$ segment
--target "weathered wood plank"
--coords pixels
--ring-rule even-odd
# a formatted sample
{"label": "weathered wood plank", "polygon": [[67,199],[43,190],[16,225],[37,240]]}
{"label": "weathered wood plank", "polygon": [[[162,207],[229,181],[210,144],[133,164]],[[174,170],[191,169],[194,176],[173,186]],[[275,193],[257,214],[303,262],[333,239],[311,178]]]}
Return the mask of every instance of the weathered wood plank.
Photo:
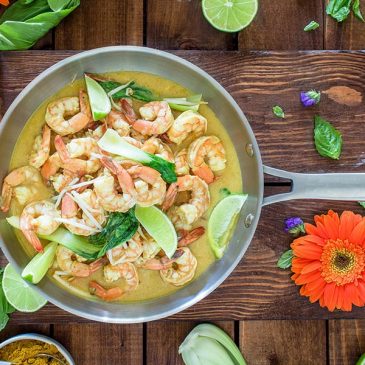
{"label": "weathered wood plank", "polygon": [[[186,58],[209,72],[230,92],[247,115],[259,143],[264,162],[275,167],[304,172],[320,172],[363,171],[363,154],[362,121],[365,111],[362,100],[365,91],[363,82],[365,53],[302,52],[252,53],[196,52],[177,51],[177,54]],[[300,215],[307,221],[311,221],[314,214],[326,212],[330,208],[340,211],[348,209],[363,213],[362,208],[355,203],[306,201],[295,201],[264,208],[255,237],[244,259],[231,276],[215,292],[198,304],[173,318],[203,320],[236,319],[355,318],[365,318],[365,310],[357,309],[350,313],[330,313],[298,295],[298,288],[290,281],[290,272],[276,269],[276,262],[281,253],[289,247],[290,239],[282,230],[283,220],[289,216]],[[40,71],[73,52],[59,52],[49,53],[35,52],[1,53],[0,95],[4,100],[4,110],[19,91]],[[327,118],[344,134],[344,151],[339,161],[328,160],[317,155],[314,149],[312,134],[312,117],[316,112]],[[338,100],[334,101],[326,93],[318,107],[305,109],[299,103],[299,91],[313,88],[329,92],[335,86],[341,86]],[[79,320],[51,306],[30,317],[20,314],[13,314],[13,323],[41,321]],[[360,101],[351,106],[344,105],[345,97],[344,86],[358,92]],[[270,111],[274,104],[282,104],[288,116],[283,120],[276,119]]]}
{"label": "weathered wood plank", "polygon": [[68,324],[58,324],[54,326],[54,338],[58,340],[69,350],[73,357],[76,364],[81,365],[118,364],[125,364],[142,365],[143,361],[143,332],[142,325],[123,325],[101,324],[74,324],[71,326]]}
{"label": "weathered wood plank", "polygon": [[27,333],[35,333],[49,336],[50,334],[51,336],[51,326],[48,324],[34,324],[30,325],[20,324],[18,325],[8,324],[6,328],[4,330],[0,331],[0,342],[4,341],[9,338],[16,335]]}
{"label": "weathered wood plank", "polygon": [[331,365],[354,365],[358,359],[365,351],[365,320],[329,320],[329,327],[328,339],[329,343],[329,360]]}
{"label": "weathered wood plank", "polygon": [[[288,0],[275,1],[269,0],[260,0],[258,14],[251,25],[239,33],[238,49],[243,50],[286,50],[323,49],[323,8],[322,1],[314,0],[300,0],[296,1]],[[320,24],[320,28],[311,32],[304,32],[303,29],[311,20],[315,20]]]}
{"label": "weathered wood plank", "polygon": [[107,4],[102,1],[85,0],[81,2],[80,7],[67,17],[55,30],[55,49],[87,49],[105,46],[126,44],[139,45],[143,45],[143,0],[108,0]]}
{"label": "weathered wood plank", "polygon": [[161,1],[149,0],[147,3],[146,15],[147,19],[146,38],[146,46],[164,49],[223,49],[230,50],[234,49],[234,36],[231,34],[223,33],[213,28],[205,19],[202,13],[200,0],[179,0]]}
{"label": "weathered wood plank", "polygon": [[295,365],[299,364],[303,365],[326,364],[326,325],[325,321],[245,321],[240,323],[240,348],[248,364],[263,365]]}
{"label": "weathered wood plank", "polygon": [[[153,365],[157,364],[164,365],[185,365],[181,357],[178,353],[178,348],[185,338],[194,327],[199,324],[199,322],[185,321],[173,321],[169,322],[165,321],[160,321],[156,322],[151,322],[146,324],[147,328],[146,335],[146,343],[147,365]],[[234,339],[234,321],[222,321],[214,323],[224,330]]]}

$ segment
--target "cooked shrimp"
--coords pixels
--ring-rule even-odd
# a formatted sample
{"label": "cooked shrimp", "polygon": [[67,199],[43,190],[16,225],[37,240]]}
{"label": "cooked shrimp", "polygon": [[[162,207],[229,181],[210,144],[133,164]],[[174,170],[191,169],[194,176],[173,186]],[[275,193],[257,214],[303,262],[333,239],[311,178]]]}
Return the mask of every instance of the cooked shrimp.
{"label": "cooked shrimp", "polygon": [[63,173],[58,173],[52,176],[48,179],[52,182],[53,188],[54,188],[56,192],[60,192],[68,186],[69,186],[71,182],[78,178],[77,174],[64,170]]}
{"label": "cooked shrimp", "polygon": [[82,211],[78,205],[68,192],[62,199],[61,213],[62,217],[70,221],[70,223],[63,222],[67,229],[71,232],[77,235],[88,236],[96,233],[100,230],[96,225],[95,220],[99,225],[99,227],[104,224],[106,220],[105,211],[100,205],[95,192],[89,188],[78,194],[79,199],[81,199],[89,209],[89,213]]}
{"label": "cooked shrimp", "polygon": [[139,284],[139,280],[137,271],[134,265],[130,262],[126,262],[115,266],[110,265],[104,266],[104,277],[106,282],[113,282],[123,278],[126,283],[126,288],[116,287],[108,289],[103,288],[101,285],[94,281],[89,282],[89,288],[92,294],[96,295],[102,299],[108,301],[116,300],[117,299],[129,291],[135,290]]}
{"label": "cooked shrimp", "polygon": [[[210,197],[208,185],[201,179],[197,176],[186,175],[186,176],[179,177],[176,183],[171,184],[166,194],[166,198],[162,206],[163,210],[169,209],[167,213],[176,228],[181,229],[190,230],[192,224],[198,220],[205,212],[209,206],[210,202]],[[191,196],[188,202],[178,206],[172,206],[174,203],[178,192],[182,192],[185,191],[191,191]]]}
{"label": "cooked shrimp", "polygon": [[42,175],[44,179],[49,180],[52,176],[56,175],[58,171],[62,168],[63,165],[60,157],[57,151],[49,157],[43,165],[41,169],[41,175]]}
{"label": "cooked shrimp", "polygon": [[142,266],[149,260],[155,258],[155,257],[161,250],[161,248],[153,238],[146,233],[140,233],[140,234],[142,242],[142,253],[137,259],[134,263],[137,267],[141,267]]}
{"label": "cooked shrimp", "polygon": [[[42,183],[42,179],[37,169],[33,167],[29,166],[24,166],[14,170],[6,176],[3,182],[2,191],[2,203],[0,208],[3,212],[7,212],[9,210],[12,197],[15,196],[21,205],[24,205],[32,199],[35,193],[33,184]],[[20,188],[23,184],[24,188]]]}
{"label": "cooked shrimp", "polygon": [[69,143],[65,144],[60,136],[56,136],[55,141],[55,146],[63,165],[66,169],[75,173],[80,176],[87,174],[92,174],[99,170],[101,166],[99,159],[92,156],[93,153],[98,153],[99,149],[96,140],[90,137],[72,139]]}
{"label": "cooked shrimp", "polygon": [[[73,134],[85,128],[92,120],[91,112],[87,95],[85,91],[80,90],[79,97],[65,97],[50,103],[47,107],[45,118],[47,125],[59,135],[64,136],[69,134]],[[69,120],[65,118],[70,117]]]}
{"label": "cooked shrimp", "polygon": [[20,217],[20,228],[22,232],[26,238],[38,252],[43,252],[43,248],[41,243],[37,235],[38,234],[48,235],[53,233],[59,226],[60,224],[57,220],[60,216],[59,211],[56,209],[54,204],[46,200],[34,202],[29,204],[24,208]]}
{"label": "cooked shrimp", "polygon": [[162,178],[159,172],[149,167],[145,166],[138,165],[134,165],[127,170],[130,175],[132,176],[135,189],[137,195],[136,196],[137,204],[144,206],[151,206],[157,204],[161,204],[165,198],[166,190],[166,183]]}
{"label": "cooked shrimp", "polygon": [[[101,206],[107,211],[115,211],[126,212],[136,204],[135,194],[136,196],[132,178],[125,169],[114,161],[104,158],[102,159],[103,164],[107,166],[104,170],[104,172],[94,184],[94,190],[99,199]],[[110,170],[117,176],[119,184],[122,190],[122,193],[118,193],[115,182],[114,176],[108,171]]]}
{"label": "cooked shrimp", "polygon": [[190,171],[190,169],[187,158],[187,149],[185,148],[181,150],[176,154],[174,159],[175,163],[175,171],[178,176],[181,176],[188,175]]}
{"label": "cooked shrimp", "polygon": [[167,132],[167,134],[171,142],[173,142],[177,144],[181,144],[188,136],[193,136],[196,138],[206,133],[207,129],[207,119],[198,113],[190,110],[187,110],[179,115],[174,121],[171,127]]}
{"label": "cooked shrimp", "polygon": [[191,143],[188,149],[188,162],[194,174],[200,177],[208,184],[214,182],[214,172],[223,170],[226,166],[226,154],[222,143],[218,137],[214,136],[203,136]]}
{"label": "cooked shrimp", "polygon": [[42,134],[37,136],[34,141],[32,152],[29,159],[29,164],[34,167],[39,168],[45,163],[49,156],[50,152],[50,148],[51,132],[50,128],[46,125],[44,125]]}
{"label": "cooked shrimp", "polygon": [[122,245],[107,251],[107,256],[111,264],[115,265],[126,262],[133,262],[139,258],[143,251],[142,246],[141,238],[138,232],[136,232],[133,237],[129,240],[123,243]]}
{"label": "cooked shrimp", "polygon": [[181,286],[185,284],[191,280],[194,276],[196,271],[197,264],[197,260],[188,247],[184,247],[180,249],[183,253],[174,263],[170,268],[160,270],[160,274],[162,279],[167,283],[177,286]]}
{"label": "cooked shrimp", "polygon": [[182,249],[178,249],[170,259],[166,256],[155,258],[150,259],[145,262],[144,263],[141,267],[145,269],[152,270],[161,270],[171,268],[178,258],[182,256],[183,252],[184,253]]}
{"label": "cooked shrimp", "polygon": [[188,245],[194,242],[200,238],[205,232],[205,228],[203,227],[198,227],[190,231],[184,230],[179,230],[178,232],[179,238],[178,243],[178,247],[183,247]]}
{"label": "cooked shrimp", "polygon": [[113,129],[117,131],[120,136],[128,136],[130,132],[130,125],[126,119],[124,115],[124,113],[113,110],[108,114],[108,115],[106,119],[107,125]]}
{"label": "cooked shrimp", "polygon": [[163,101],[153,101],[142,106],[139,110],[142,119],[135,120],[132,124],[132,128],[144,135],[156,135],[165,133],[171,126],[174,120],[170,107],[167,102]]}
{"label": "cooked shrimp", "polygon": [[89,264],[85,263],[86,259],[76,254],[72,251],[65,247],[61,245],[57,246],[56,256],[57,264],[61,270],[73,276],[78,277],[86,277],[90,276],[93,272],[97,271],[102,265],[102,260],[97,260]]}
{"label": "cooked shrimp", "polygon": [[142,150],[149,153],[154,154],[170,162],[174,162],[174,156],[169,146],[157,138],[153,136],[148,139],[143,145]]}

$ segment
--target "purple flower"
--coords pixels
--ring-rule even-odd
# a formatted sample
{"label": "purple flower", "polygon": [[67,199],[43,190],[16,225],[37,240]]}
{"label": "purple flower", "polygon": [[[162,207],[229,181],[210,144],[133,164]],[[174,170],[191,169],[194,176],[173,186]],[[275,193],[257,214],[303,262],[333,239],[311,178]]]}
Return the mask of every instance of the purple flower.
{"label": "purple flower", "polygon": [[305,233],[304,223],[301,218],[297,217],[291,217],[285,220],[285,231],[296,236],[297,236],[301,233]]}
{"label": "purple flower", "polygon": [[300,93],[300,98],[302,103],[304,107],[307,107],[315,105],[319,103],[321,95],[321,93],[316,91],[317,90],[311,90],[309,91]]}

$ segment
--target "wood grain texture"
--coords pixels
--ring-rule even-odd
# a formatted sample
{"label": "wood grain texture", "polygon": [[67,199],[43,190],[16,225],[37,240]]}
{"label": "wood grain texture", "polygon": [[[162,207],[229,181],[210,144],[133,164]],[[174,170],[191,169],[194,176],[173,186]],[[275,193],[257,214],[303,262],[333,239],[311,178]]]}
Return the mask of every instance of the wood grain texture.
{"label": "wood grain texture", "polygon": [[80,6],[61,23],[55,30],[55,49],[87,49],[113,45],[123,45],[127,44],[136,45],[143,45],[143,0],[108,0],[107,4],[103,1],[82,0]]}
{"label": "wood grain texture", "polygon": [[263,365],[313,365],[315,364],[322,365],[326,364],[326,325],[325,321],[245,321],[240,323],[240,348],[248,364]]}
{"label": "wood grain texture", "polygon": [[124,364],[142,365],[143,361],[143,334],[142,325],[123,325],[101,324],[83,324],[85,325],[75,324],[71,325],[67,324],[58,324],[54,326],[53,337],[62,343],[71,353],[77,365]]}
{"label": "wood grain texture", "polygon": [[[258,140],[264,162],[275,167],[304,172],[323,172],[364,171],[363,128],[362,120],[365,113],[363,101],[351,107],[341,104],[346,95],[340,91],[338,101],[331,100],[326,93],[323,98],[318,107],[305,109],[299,104],[299,91],[315,88],[323,92],[337,86],[347,87],[358,92],[362,98],[365,92],[363,83],[365,54],[361,52],[350,53],[316,52],[300,52],[252,53],[245,55],[241,53],[176,51],[176,53],[203,68],[218,80],[233,96],[247,116]],[[234,272],[217,290],[195,306],[173,317],[177,319],[204,320],[256,319],[365,318],[365,311],[357,308],[352,313],[330,312],[298,295],[298,288],[290,281],[290,272],[279,270],[276,266],[277,259],[289,246],[291,238],[283,232],[283,220],[289,216],[299,215],[308,222],[312,221],[314,214],[326,212],[330,208],[339,211],[350,209],[360,213],[365,212],[356,203],[308,201],[282,203],[264,208],[255,237],[244,258]],[[21,89],[38,73],[55,62],[73,53],[69,52],[39,52],[0,53],[1,70],[0,79],[0,96],[4,101],[4,110]],[[318,156],[313,147],[312,117],[316,113],[326,117],[343,133],[344,139],[343,155],[339,161],[328,160]],[[50,305],[31,317],[14,313],[12,323],[33,323],[38,320],[60,322],[66,320],[74,322],[81,320]],[[274,104],[282,104],[288,117],[278,120],[272,114],[271,109]],[[283,187],[271,187],[271,192],[282,191]],[[25,67],[18,66],[31,64],[33,68]]]}
{"label": "wood grain texture", "polygon": [[177,0],[161,1],[149,0],[147,2],[146,17],[147,21],[146,28],[146,46],[164,49],[222,49],[229,50],[234,49],[235,36],[231,34],[221,32],[213,28],[205,19],[202,13],[200,0]]}
{"label": "wood grain texture", "polygon": [[[157,364],[162,365],[185,365],[181,357],[178,353],[178,348],[185,338],[195,326],[199,324],[199,322],[185,321],[160,321],[156,322],[151,322],[146,324],[147,328],[146,335],[146,348],[147,360],[146,365],[153,365]],[[214,323],[225,331],[234,339],[234,321],[227,321],[223,322],[222,321]]]}
{"label": "wood grain texture", "polygon": [[354,365],[358,359],[365,351],[365,320],[330,320],[329,323],[328,339],[329,343],[329,359],[331,365]]}
{"label": "wood grain texture", "polygon": [[51,325],[47,324],[31,324],[33,325],[26,324],[28,325],[22,324],[16,325],[8,324],[6,328],[4,330],[0,331],[0,342],[4,341],[9,338],[13,336],[25,333],[33,333],[40,334],[48,336],[51,335]]}
{"label": "wood grain texture", "polygon": [[[324,34],[323,27],[323,6],[322,1],[316,0],[283,0],[279,1],[265,0],[260,0],[258,14],[251,25],[239,33],[238,42],[238,48],[241,50],[286,50],[323,49],[323,38]],[[311,32],[304,32],[303,29],[312,20],[317,21],[321,27]]]}

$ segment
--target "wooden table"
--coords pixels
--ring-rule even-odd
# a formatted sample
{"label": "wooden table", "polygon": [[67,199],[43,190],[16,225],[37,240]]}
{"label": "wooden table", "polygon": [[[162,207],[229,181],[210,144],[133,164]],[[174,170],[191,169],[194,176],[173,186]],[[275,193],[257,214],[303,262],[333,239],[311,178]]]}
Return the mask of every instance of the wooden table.
{"label": "wooden table", "polygon": [[[3,112],[22,88],[40,72],[57,61],[74,53],[63,49],[84,49],[113,44],[135,44],[171,50],[206,70],[230,92],[247,116],[256,135],[264,163],[271,166],[301,172],[336,172],[363,171],[364,159],[363,137],[365,53],[318,51],[322,49],[361,49],[365,43],[364,24],[351,18],[341,27],[323,14],[324,3],[317,0],[261,0],[261,8],[258,16],[250,28],[237,35],[219,33],[206,24],[200,13],[199,1],[113,0],[94,2],[83,0],[80,8],[36,45],[38,50],[0,54],[0,99]],[[355,203],[308,201],[297,201],[265,207],[254,239],[244,258],[231,276],[213,293],[198,304],[168,320],[138,325],[114,325],[93,323],[68,314],[49,304],[34,315],[15,313],[8,328],[0,334],[1,339],[27,330],[50,334],[69,348],[79,365],[150,364],[183,364],[177,354],[177,347],[192,327],[203,320],[217,323],[235,339],[250,364],[352,364],[365,349],[365,310],[357,308],[351,313],[336,312],[330,313],[298,295],[298,290],[291,281],[289,272],[276,269],[276,262],[281,253],[288,248],[291,240],[283,231],[283,220],[289,216],[298,215],[310,222],[313,215],[331,208],[338,211],[350,209],[363,214],[363,209]],[[316,113],[328,119],[343,133],[344,143],[343,153],[339,161],[328,160],[318,156],[313,147],[313,117]],[[299,101],[299,91],[313,88],[321,90],[324,95],[319,107],[303,109]],[[290,189],[289,183],[266,177],[265,194],[272,194]],[[283,105],[287,116],[285,120],[275,119],[270,109],[277,104]],[[322,25],[316,32],[304,33],[302,29],[312,18]],[[348,93],[357,93],[361,101],[348,105]]]}

